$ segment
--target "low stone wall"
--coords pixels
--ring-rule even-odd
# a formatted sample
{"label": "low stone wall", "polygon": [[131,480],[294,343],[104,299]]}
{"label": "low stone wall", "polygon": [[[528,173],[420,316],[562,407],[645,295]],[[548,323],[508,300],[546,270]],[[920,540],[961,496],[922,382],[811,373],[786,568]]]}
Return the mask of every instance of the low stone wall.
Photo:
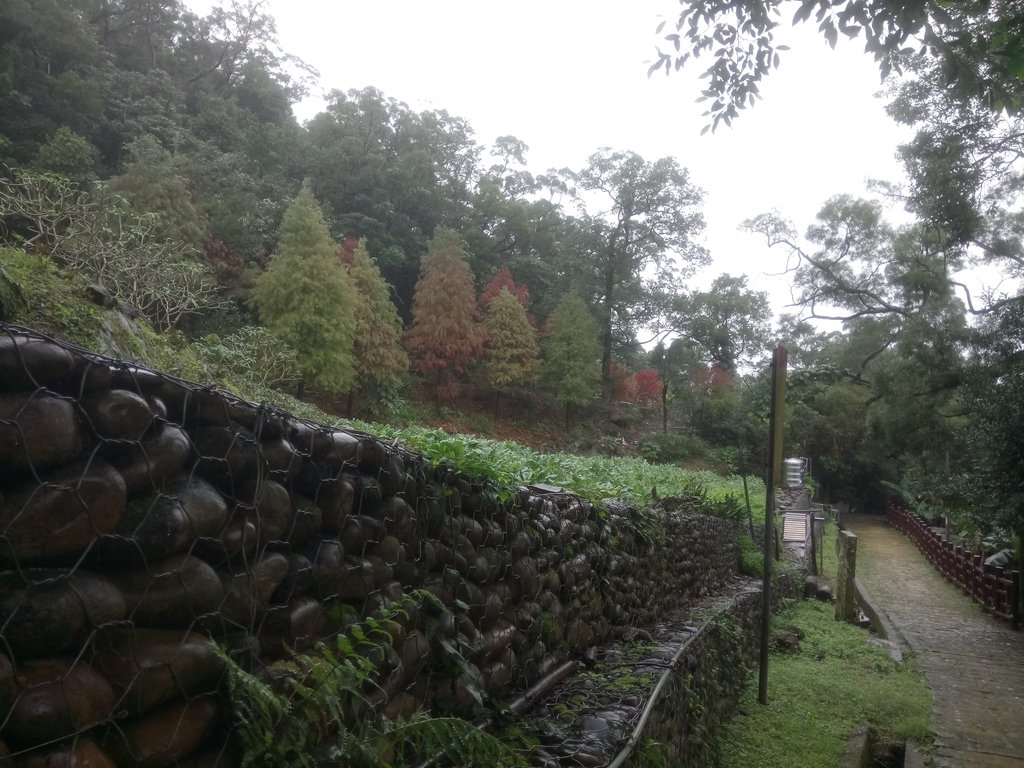
{"label": "low stone wall", "polygon": [[[409,715],[424,707],[439,712],[470,712],[475,691],[507,699],[560,664],[729,582],[738,562],[737,523],[683,512],[654,515],[611,504],[605,511],[572,495],[525,488],[505,499],[481,481],[364,434],[319,426],[220,392],[0,326],[0,756],[11,753],[14,765],[235,765],[222,657],[210,640],[255,675],[393,603],[404,603],[407,613],[389,625],[390,647],[375,659],[382,683],[370,702],[391,716]],[[428,591],[444,606],[428,619],[409,597]],[[454,672],[443,647],[456,641],[469,662]]]}
{"label": "low stone wall", "polygon": [[[680,650],[678,665],[671,673],[666,686],[640,736],[640,744],[657,742],[660,765],[699,767],[717,765],[719,730],[733,715],[743,689],[749,682],[749,673],[756,661],[761,598],[760,590],[749,590],[736,595],[718,609]],[[624,765],[640,768],[651,763],[642,747],[633,751]]]}

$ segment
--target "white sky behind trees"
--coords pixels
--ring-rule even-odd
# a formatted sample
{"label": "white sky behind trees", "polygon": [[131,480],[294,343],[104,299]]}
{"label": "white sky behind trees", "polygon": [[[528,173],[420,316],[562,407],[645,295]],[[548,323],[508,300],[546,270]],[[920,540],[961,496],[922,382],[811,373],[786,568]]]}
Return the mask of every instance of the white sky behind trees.
{"label": "white sky behind trees", "polygon": [[[910,135],[885,115],[877,66],[858,41],[841,40],[834,52],[810,25],[780,28],[777,41],[791,45],[780,66],[762,85],[763,100],[728,127],[701,136],[703,106],[697,103],[703,59],[681,73],[646,75],[655,56],[656,26],[664,17],[672,28],[680,6],[672,0],[528,0],[500,4],[483,0],[267,0],[264,7],[276,18],[281,47],[319,69],[322,92],[373,87],[417,110],[442,109],[468,120],[481,144],[490,145],[498,136],[512,135],[528,144],[527,166],[535,174],[554,168],[580,169],[598,147],[635,151],[648,160],[671,155],[690,171],[692,181],[705,190],[706,243],[714,262],[693,284],[704,287],[719,273],[746,274],[752,287],[768,292],[777,315],[789,301],[788,278],[769,276],[786,268],[783,252],[769,250],[759,237],[736,231],[742,220],[774,208],[803,232],[827,197],[842,193],[867,196],[866,179],[901,180],[902,172],[894,157],[895,148]],[[318,113],[324,102],[314,96],[296,107],[300,121]],[[185,0],[197,13],[205,13],[217,0]]]}

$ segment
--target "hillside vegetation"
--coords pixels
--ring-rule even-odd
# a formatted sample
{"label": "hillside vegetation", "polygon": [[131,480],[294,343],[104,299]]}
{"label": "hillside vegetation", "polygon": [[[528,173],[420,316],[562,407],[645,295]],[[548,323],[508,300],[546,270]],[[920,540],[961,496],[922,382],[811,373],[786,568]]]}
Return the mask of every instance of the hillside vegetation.
{"label": "hillside vegetation", "polygon": [[[0,6],[0,219],[3,316],[182,376],[218,382],[267,402],[311,402],[325,412],[377,423],[467,428],[489,438],[513,435],[549,452],[601,453],[758,476],[764,468],[768,402],[767,360],[776,340],[789,350],[787,454],[810,457],[821,498],[878,508],[895,489],[927,513],[945,515],[964,534],[1007,536],[1024,528],[1024,495],[1020,494],[1024,327],[1021,117],[973,88],[947,89],[933,50],[911,55],[890,95],[889,113],[915,132],[899,152],[907,184],[877,184],[870,200],[839,194],[824,201],[814,221],[796,225],[768,212],[742,225],[788,255],[794,314],[774,319],[753,275],[720,274],[702,288],[692,278],[716,256],[705,249],[704,193],[679,157],[646,158],[627,148],[597,148],[580,167],[531,172],[528,145],[511,135],[481,142],[468,119],[439,108],[419,111],[367,84],[320,83],[316,72],[278,44],[274,20],[260,1],[235,0],[199,16],[179,0],[14,0]],[[668,495],[682,486],[667,478],[600,466],[588,492],[601,495],[640,482]],[[965,14],[960,19],[1002,52],[1006,20]],[[291,108],[314,88],[331,88],[322,111],[300,125]],[[536,477],[584,486],[568,461],[540,462]],[[972,292],[963,274],[978,266],[999,277],[998,287]],[[886,219],[892,202],[907,208],[905,224]],[[966,59],[955,80],[976,65],[991,66],[987,55]],[[704,43],[697,22],[684,36],[700,48]],[[69,307],[72,295],[91,297],[80,313]],[[524,473],[511,467],[499,470],[503,483]],[[863,19],[843,29],[854,34],[869,27]],[[725,98],[711,111],[737,109]]]}
{"label": "hillside vegetation", "polygon": [[[694,496],[702,498],[708,512],[730,517],[740,514],[743,489],[740,478],[666,464],[652,464],[641,458],[539,452],[519,443],[448,432],[438,428],[408,424],[401,425],[345,419],[254,379],[242,369],[233,376],[220,376],[203,344],[190,343],[182,333],[156,331],[146,318],[130,318],[115,309],[98,306],[87,281],[56,266],[48,257],[4,247],[1,251],[4,318],[93,351],[144,364],[179,377],[214,384],[249,400],[271,404],[318,423],[360,430],[390,441],[397,440],[431,459],[476,476],[490,479],[500,489],[539,483],[563,487],[591,499],[617,498],[642,507],[650,502],[653,488],[663,497]],[[764,486],[757,480],[751,479],[752,506],[759,517],[764,513]]]}

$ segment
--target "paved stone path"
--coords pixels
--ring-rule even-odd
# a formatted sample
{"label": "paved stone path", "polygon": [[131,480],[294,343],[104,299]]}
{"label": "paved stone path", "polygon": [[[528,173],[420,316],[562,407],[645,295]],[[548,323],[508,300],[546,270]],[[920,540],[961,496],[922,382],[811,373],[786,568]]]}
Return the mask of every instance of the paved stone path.
{"label": "paved stone path", "polygon": [[933,690],[932,730],[935,734],[935,768],[1024,768],[1024,632],[1013,631],[1007,623],[992,618],[931,566],[909,537],[887,526],[882,516],[850,516],[842,522],[858,536],[857,573],[869,591],[872,601],[886,613],[916,655],[918,665]]}

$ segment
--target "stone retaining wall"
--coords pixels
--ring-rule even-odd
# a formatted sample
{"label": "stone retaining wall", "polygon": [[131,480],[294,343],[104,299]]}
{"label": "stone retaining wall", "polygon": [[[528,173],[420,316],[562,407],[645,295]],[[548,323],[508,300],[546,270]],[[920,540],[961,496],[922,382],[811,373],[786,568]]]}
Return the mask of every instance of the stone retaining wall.
{"label": "stone retaining wall", "polygon": [[[749,681],[748,673],[756,663],[758,648],[758,629],[761,612],[761,591],[753,589],[740,593],[718,609],[685,646],[680,656],[678,667],[671,672],[667,685],[642,733],[642,740],[659,744],[659,764],[697,768],[718,764],[719,730],[733,715],[743,689]],[[640,768],[652,762],[642,748],[633,753],[623,765]]]}
{"label": "stone retaining wall", "polygon": [[[613,504],[604,510],[572,495],[523,488],[505,500],[487,484],[367,435],[318,425],[196,385],[0,326],[0,752],[18,766],[234,765],[222,659],[210,639],[259,676],[272,664],[404,599],[408,614],[390,628],[391,648],[377,659],[382,684],[372,703],[394,717],[421,710],[468,712],[477,689],[504,700],[592,645],[607,642],[727,583],[738,565],[737,523],[690,513],[653,515]],[[429,622],[407,598],[415,590],[428,590],[444,604]],[[462,647],[469,667],[452,673],[441,649],[446,640]]]}

